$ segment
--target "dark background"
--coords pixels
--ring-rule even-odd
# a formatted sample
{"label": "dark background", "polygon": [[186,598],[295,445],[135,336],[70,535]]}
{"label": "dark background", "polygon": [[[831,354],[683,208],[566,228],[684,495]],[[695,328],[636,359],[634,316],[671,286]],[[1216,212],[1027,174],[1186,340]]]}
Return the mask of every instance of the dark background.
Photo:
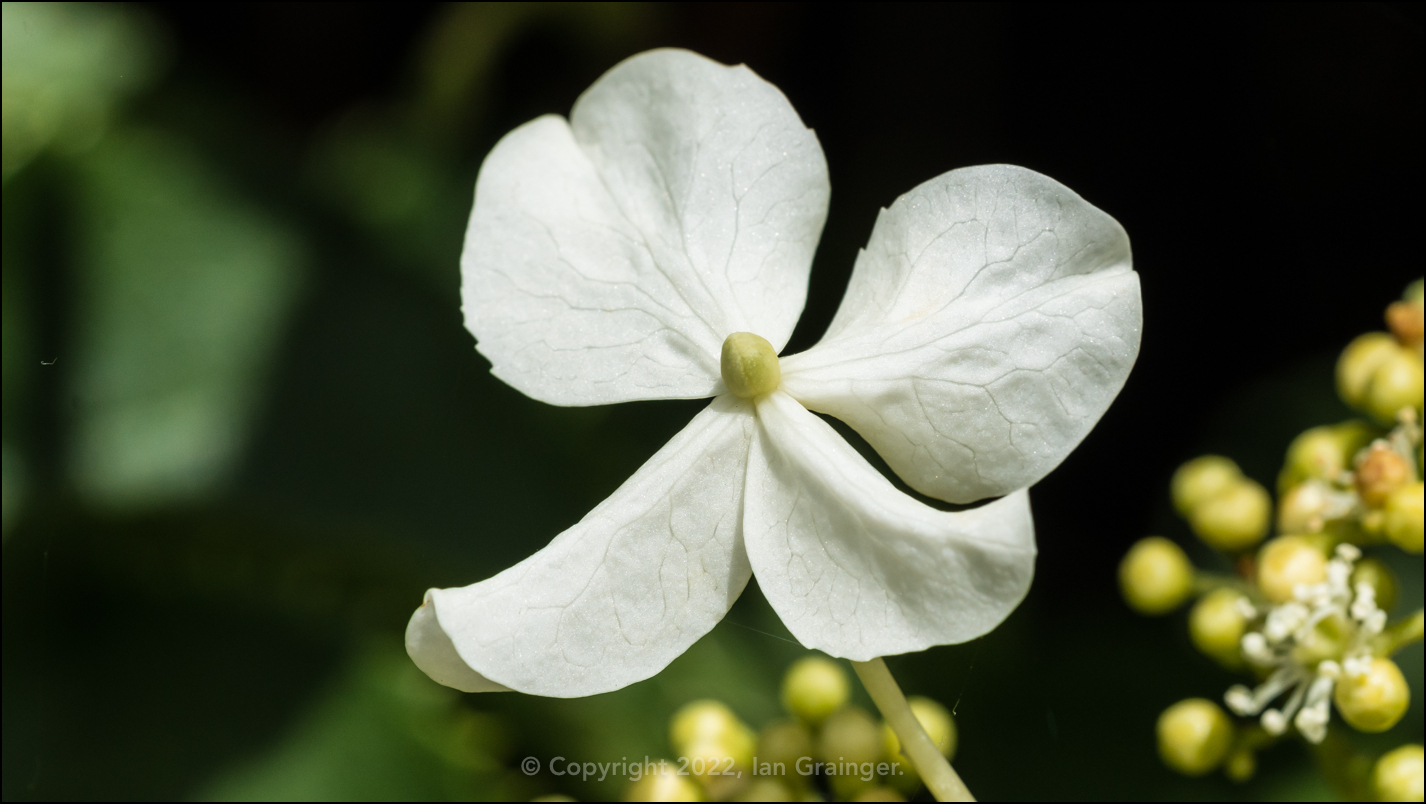
{"label": "dark background", "polygon": [[[529,12],[420,5],[160,4],[142,7],[165,44],[166,70],[125,108],[125,119],[181,136],[241,195],[303,235],[311,276],[283,328],[272,376],[233,481],[200,502],[112,511],[85,503],[63,466],[72,425],[62,371],[39,372],[5,429],[31,466],[29,503],[5,536],[4,798],[175,797],[278,794],[488,796],[558,790],[582,797],[619,793],[546,778],[527,790],[483,765],[466,787],[283,787],[253,768],[312,724],[374,654],[385,657],[424,587],[471,583],[527,556],[598,503],[683,424],[702,403],[642,403],[595,410],[555,409],[527,399],[492,378],[459,320],[457,261],[479,160],[505,131],[543,112],[567,113],[578,94],[619,59],[654,46],[678,46],[751,67],[785,93],[825,148],[834,194],[804,314],[787,352],[812,346],[830,320],[878,210],[920,182],[957,167],[1004,161],[1051,175],[1118,219],[1130,233],[1143,290],[1145,328],[1140,358],[1122,394],[1081,448],[1032,492],[1041,555],[1031,596],[1003,628],[971,645],[940,648],[892,662],[905,687],[956,705],[963,746],[956,766],[980,798],[1288,797],[1318,795],[1304,750],[1291,744],[1264,755],[1261,777],[1246,788],[1173,776],[1154,757],[1152,719],[1169,703],[1194,694],[1216,699],[1233,679],[1188,648],[1180,615],[1157,622],[1134,617],[1117,598],[1114,567],[1131,542],[1152,531],[1176,538],[1210,566],[1166,506],[1168,476],[1182,460],[1222,450],[1270,488],[1289,438],[1306,427],[1349,416],[1331,392],[1331,361],[1352,336],[1381,326],[1382,308],[1421,272],[1423,99],[1422,18],[1419,4],[1197,7],[683,5]],[[753,586],[703,651],[635,690],[581,702],[467,696],[460,717],[493,717],[492,762],[586,745],[659,752],[660,725],[683,699],[718,693],[757,726],[796,647],[760,632],[784,634]],[[65,158],[43,154],[6,183],[6,238],[26,250],[36,325],[25,360],[63,358],[75,314]],[[360,206],[388,180],[341,168],[371,152],[427,171],[415,210],[383,217]],[[1421,737],[1420,694],[1395,743]],[[27,223],[12,221],[12,196],[36,211]],[[350,745],[333,755],[368,764]],[[1420,646],[1410,667],[1420,693]]]}

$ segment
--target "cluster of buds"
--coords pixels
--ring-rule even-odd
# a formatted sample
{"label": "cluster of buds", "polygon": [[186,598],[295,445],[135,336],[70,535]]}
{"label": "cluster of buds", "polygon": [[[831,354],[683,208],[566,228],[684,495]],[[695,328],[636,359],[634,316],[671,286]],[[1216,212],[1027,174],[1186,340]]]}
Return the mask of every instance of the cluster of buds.
{"label": "cluster of buds", "polygon": [[[782,681],[781,700],[788,717],[771,722],[756,732],[720,701],[706,699],[689,702],[674,714],[670,723],[670,742],[678,759],[661,762],[626,791],[626,801],[799,801],[803,800],[902,801],[920,791],[921,783],[891,728],[851,702],[850,678],[841,664],[820,656],[808,656],[793,664]],[[915,695],[908,700],[914,714],[944,756],[952,758],[958,736],[951,714],[941,703]]]}
{"label": "cluster of buds", "polygon": [[[1157,722],[1160,753],[1167,766],[1195,776],[1219,769],[1240,782],[1254,775],[1257,751],[1294,733],[1322,750],[1351,751],[1346,742],[1329,740],[1329,727],[1339,720],[1359,732],[1385,732],[1401,721],[1409,707],[1410,687],[1391,655],[1424,635],[1422,609],[1389,623],[1398,595],[1398,581],[1387,564],[1363,551],[1398,549],[1418,556],[1423,551],[1422,418],[1422,283],[1418,281],[1385,313],[1390,332],[1367,333],[1351,342],[1337,364],[1337,386],[1344,401],[1366,415],[1363,419],[1310,429],[1293,440],[1277,482],[1276,517],[1270,493],[1223,456],[1202,456],[1181,466],[1172,480],[1173,504],[1195,535],[1227,558],[1237,572],[1225,576],[1197,570],[1177,543],[1160,537],[1145,538],[1133,546],[1120,565],[1120,584],[1129,606],[1146,615],[1165,615],[1194,599],[1187,623],[1193,645],[1226,668],[1254,676],[1254,685],[1233,685],[1222,698],[1236,720],[1216,702],[1198,697],[1169,706]],[[1355,790],[1385,800],[1423,800],[1422,746],[1409,743],[1370,762],[1356,762]]]}

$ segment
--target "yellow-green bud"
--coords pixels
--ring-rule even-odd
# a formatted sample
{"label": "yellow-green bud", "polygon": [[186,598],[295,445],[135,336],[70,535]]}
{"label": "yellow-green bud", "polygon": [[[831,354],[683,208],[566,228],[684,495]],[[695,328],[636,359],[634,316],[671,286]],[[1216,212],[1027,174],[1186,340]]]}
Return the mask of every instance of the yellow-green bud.
{"label": "yellow-green bud", "polygon": [[1365,422],[1351,420],[1335,425],[1314,427],[1298,435],[1288,448],[1283,470],[1279,478],[1279,489],[1283,490],[1304,480],[1313,478],[1333,482],[1351,466],[1352,458],[1359,449],[1369,443],[1373,435],[1372,429]]}
{"label": "yellow-green bud", "polygon": [[874,784],[875,777],[867,779],[861,769],[868,764],[873,767],[881,760],[882,746],[880,726],[861,708],[853,706],[842,709],[828,717],[822,726],[817,748],[818,759],[857,771],[843,774],[830,773],[829,780],[835,793],[842,798],[849,798]]}
{"label": "yellow-green bud", "polygon": [[1183,550],[1171,541],[1162,537],[1153,536],[1142,539],[1133,545],[1120,564],[1119,575],[1121,590],[1128,604],[1139,613],[1151,616],[1165,614],[1173,610],[1186,600],[1192,591],[1195,570]]}
{"label": "yellow-green bud", "polygon": [[644,767],[644,775],[626,790],[624,800],[630,802],[696,802],[705,800],[700,786],[694,782],[692,776],[679,775],[679,763],[665,761],[658,763],[650,763]]}
{"label": "yellow-green bud", "polygon": [[1267,492],[1259,483],[1243,477],[1232,486],[1198,505],[1189,517],[1189,525],[1203,541],[1216,549],[1226,552],[1236,552],[1252,548],[1266,535],[1271,525],[1272,503]]}
{"label": "yellow-green bud", "polygon": [[1282,494],[1278,508],[1277,526],[1280,532],[1288,533],[1301,532],[1314,532],[1322,529],[1325,524],[1324,515],[1330,505],[1329,488],[1320,481],[1307,481],[1289,488]]}
{"label": "yellow-green bud", "polygon": [[850,695],[850,686],[846,673],[840,665],[830,659],[819,656],[809,656],[797,661],[788,671],[783,680],[781,698],[784,709],[815,726],[845,705]]}
{"label": "yellow-green bud", "polygon": [[1238,466],[1231,460],[1223,456],[1205,455],[1186,462],[1176,470],[1171,481],[1171,493],[1176,510],[1184,517],[1189,517],[1198,505],[1226,490],[1239,481],[1242,476]]}
{"label": "yellow-green bud", "polygon": [[1283,603],[1293,600],[1296,586],[1318,584],[1326,579],[1327,559],[1320,540],[1300,535],[1288,535],[1273,539],[1263,546],[1258,557],[1258,585],[1265,596],[1274,603]]}
{"label": "yellow-green bud", "polygon": [[1395,573],[1384,563],[1374,558],[1363,558],[1355,564],[1350,580],[1351,587],[1354,591],[1358,584],[1365,584],[1373,589],[1375,602],[1380,609],[1388,612],[1394,607],[1398,592],[1398,584]]}
{"label": "yellow-green bud", "polygon": [[1372,659],[1366,672],[1359,675],[1344,674],[1334,688],[1334,700],[1344,720],[1358,730],[1371,733],[1386,731],[1400,721],[1409,707],[1410,689],[1398,666],[1389,659],[1377,657]]}
{"label": "yellow-green bud", "polygon": [[1400,351],[1400,347],[1387,332],[1369,332],[1355,338],[1343,351],[1336,366],[1336,375],[1338,391],[1343,400],[1354,407],[1360,407],[1364,405],[1373,374],[1379,366],[1394,354]]}
{"label": "yellow-green bud", "polygon": [[1423,482],[1415,482],[1398,488],[1388,497],[1384,507],[1384,529],[1391,542],[1406,552],[1418,554],[1423,553]]}
{"label": "yellow-green bud", "polygon": [[[938,702],[921,696],[913,696],[907,699],[912,712],[937,748],[948,759],[953,759],[957,746],[958,739],[956,726],[950,712]],[[901,754],[900,740],[888,723],[882,723],[883,759],[889,763],[899,763],[897,769],[900,773],[888,775],[887,783],[906,797],[914,795],[921,785],[920,776],[907,757]]]}
{"label": "yellow-green bud", "polygon": [[[787,785],[770,778],[762,777],[754,780],[735,800],[749,802],[791,802],[799,800]],[[761,754],[758,761],[762,761]]]}
{"label": "yellow-green bud", "polygon": [[724,703],[710,699],[701,699],[685,704],[675,713],[670,722],[670,743],[681,754],[696,744],[707,742],[723,742],[736,737],[748,729]]}
{"label": "yellow-green bud", "polygon": [[1406,744],[1387,753],[1378,760],[1373,770],[1372,780],[1374,790],[1378,801],[1421,802],[1426,791],[1423,770],[1426,766],[1426,752],[1421,744]]}
{"label": "yellow-green bud", "polygon": [[[774,721],[763,729],[758,738],[756,758],[759,766],[758,774],[774,775],[795,781],[802,778],[797,771],[797,760],[812,756],[813,748],[812,735],[805,725],[795,720]],[[765,762],[768,769],[767,774],[761,770]],[[781,774],[776,770],[781,766]]]}
{"label": "yellow-green bud", "polygon": [[1219,588],[1202,597],[1192,608],[1189,619],[1190,636],[1196,647],[1206,655],[1230,668],[1241,666],[1240,643],[1247,626],[1247,619],[1242,612],[1240,604],[1244,597],[1240,592],[1227,588]]}
{"label": "yellow-green bud", "polygon": [[[935,700],[920,696],[908,697],[908,703],[916,718],[943,756],[953,759],[957,744],[957,731],[951,714],[945,707]],[[889,761],[899,761],[905,764],[906,758],[901,755],[899,739],[889,724],[883,724],[882,733],[884,757]]]}
{"label": "yellow-green bud", "polygon": [[1379,364],[1372,374],[1363,407],[1381,423],[1388,424],[1394,422],[1399,411],[1405,408],[1420,409],[1423,403],[1423,369],[1422,358],[1413,351],[1397,346],[1395,351]]}
{"label": "yellow-green bud", "polygon": [[542,795],[531,799],[531,803],[540,802],[550,803],[557,802],[576,802],[577,800],[565,794],[554,793]]}
{"label": "yellow-green bud", "polygon": [[875,763],[880,760],[883,746],[879,724],[861,707],[851,706],[841,710],[826,719],[822,727],[817,746],[818,757],[826,761],[869,762]]}
{"label": "yellow-green bud", "polygon": [[1224,772],[1232,781],[1241,783],[1250,780],[1256,772],[1256,758],[1253,752],[1245,749],[1233,752],[1227,758],[1224,764]]}
{"label": "yellow-green bud", "polygon": [[1176,703],[1161,714],[1157,722],[1158,752],[1167,766],[1183,774],[1193,776],[1203,775],[1217,768],[1224,760],[1231,745],[1234,729],[1229,717],[1214,702],[1201,698],[1193,698]]}
{"label": "yellow-green bud", "polygon": [[767,340],[753,333],[739,332],[728,336],[723,345],[721,357],[721,372],[725,384],[732,393],[740,398],[751,399],[762,396],[775,390],[781,382],[780,368],[776,351]]}

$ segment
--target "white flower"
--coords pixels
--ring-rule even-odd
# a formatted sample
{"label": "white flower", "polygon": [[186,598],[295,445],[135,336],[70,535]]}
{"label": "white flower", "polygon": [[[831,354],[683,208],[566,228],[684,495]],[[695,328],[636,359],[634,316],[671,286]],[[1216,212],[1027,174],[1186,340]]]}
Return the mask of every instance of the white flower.
{"label": "white flower", "polygon": [[[721,377],[720,354],[728,335],[749,331],[782,350],[804,305],[809,268],[826,213],[830,187],[821,147],[780,92],[744,66],[727,67],[687,51],[659,50],[632,57],[609,71],[578,99],[569,120],[547,115],[513,130],[496,145],[481,167],[462,263],[465,319],[497,376],[535,399],[558,405],[596,405],[632,400],[714,397],[712,403],[604,502],[536,554],[492,578],[463,588],[430,591],[408,626],[407,649],[419,667],[443,684],[470,691],[508,689],[549,696],[580,696],[614,690],[657,673],[721,620],[754,572],[767,599],[803,645],[858,661],[974,639],[1000,623],[1027,593],[1036,551],[1026,488],[1050,472],[1089,431],[1121,388],[1138,352],[1142,305],[1125,232],[1113,219],[1049,178],[1016,166],[987,166],[953,171],[917,187],[881,213],[835,319],[817,347],[781,360],[781,386],[748,400],[731,394]],[[956,503],[1002,498],[957,514],[936,510],[898,491],[809,408],[844,420],[865,437],[911,488]]]}

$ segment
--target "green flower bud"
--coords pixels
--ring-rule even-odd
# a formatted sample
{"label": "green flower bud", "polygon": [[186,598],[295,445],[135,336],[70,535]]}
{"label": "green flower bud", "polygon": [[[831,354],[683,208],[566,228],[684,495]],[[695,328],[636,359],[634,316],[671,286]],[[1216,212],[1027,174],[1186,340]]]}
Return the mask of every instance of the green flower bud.
{"label": "green flower bud", "polygon": [[1240,643],[1247,626],[1247,620],[1241,609],[1242,594],[1234,589],[1219,588],[1201,598],[1191,610],[1189,620],[1190,636],[1195,646],[1206,655],[1231,669],[1241,666]]}
{"label": "green flower bud", "polygon": [[828,717],[822,726],[817,747],[817,757],[824,761],[855,772],[841,773],[829,773],[829,780],[834,792],[840,798],[850,798],[875,783],[875,775],[870,778],[860,771],[867,765],[874,767],[881,759],[883,745],[880,726],[862,708],[851,706],[840,710]]}
{"label": "green flower bud", "polygon": [[1398,582],[1395,574],[1385,563],[1373,558],[1365,558],[1356,562],[1350,579],[1351,587],[1354,591],[1358,584],[1365,584],[1374,590],[1376,605],[1384,611],[1389,611],[1394,607],[1398,592]]}
{"label": "green flower bud", "polygon": [[[954,759],[958,739],[956,726],[950,712],[938,702],[921,696],[913,696],[907,699],[910,708],[927,735],[947,759]],[[909,797],[915,794],[921,785],[919,774],[906,756],[902,755],[899,739],[888,723],[882,723],[883,760],[889,763],[899,763],[898,774],[888,775],[887,783],[901,794]]]}
{"label": "green flower bud", "polygon": [[1206,774],[1219,766],[1225,758],[1231,745],[1234,731],[1231,721],[1218,705],[1206,699],[1194,698],[1176,703],[1163,712],[1157,722],[1158,747],[1161,758],[1170,768],[1186,775],[1195,776]]}
{"label": "green flower bud", "polygon": [[1365,423],[1354,419],[1335,425],[1314,427],[1298,435],[1289,446],[1283,469],[1279,477],[1279,491],[1308,479],[1317,479],[1333,482],[1351,466],[1353,455],[1372,440],[1373,430]]}
{"label": "green flower bud", "polygon": [[783,680],[781,699],[785,709],[810,724],[817,725],[845,705],[849,698],[850,688],[846,673],[840,665],[830,659],[819,656],[809,656],[797,661],[789,670]]}
{"label": "green flower bud", "polygon": [[1299,585],[1310,585],[1320,583],[1326,579],[1327,559],[1321,540],[1301,535],[1288,535],[1273,539],[1263,546],[1258,557],[1258,585],[1265,596],[1274,603],[1284,603],[1294,599],[1294,589]]}
{"label": "green flower bud", "polygon": [[1357,337],[1348,345],[1339,358],[1336,368],[1336,375],[1338,391],[1343,400],[1353,407],[1363,408],[1373,374],[1379,366],[1394,354],[1400,351],[1400,347],[1387,332],[1369,332]]}
{"label": "green flower bud", "polygon": [[1239,750],[1230,754],[1224,764],[1224,772],[1232,781],[1240,783],[1248,781],[1256,774],[1256,756],[1251,750]]}
{"label": "green flower bud", "polygon": [[1390,494],[1384,506],[1384,528],[1387,536],[1394,545],[1409,553],[1419,554],[1423,552],[1423,482],[1415,482],[1398,488]]}
{"label": "green flower bud", "polygon": [[1267,533],[1271,524],[1272,502],[1266,490],[1260,484],[1245,477],[1222,492],[1198,505],[1190,515],[1189,525],[1204,542],[1221,551],[1236,552],[1248,549],[1257,544]]}
{"label": "green flower bud", "polygon": [[1421,744],[1406,744],[1385,754],[1376,762],[1372,775],[1373,788],[1378,801],[1421,802],[1426,791],[1423,781],[1423,768],[1426,764],[1426,752]]}
{"label": "green flower bud", "polygon": [[1139,613],[1152,616],[1165,614],[1175,609],[1189,597],[1193,588],[1194,570],[1183,550],[1167,539],[1155,536],[1142,539],[1133,546],[1121,562],[1118,572],[1121,590],[1128,604]]}
{"label": "green flower bud", "polygon": [[1421,357],[1413,351],[1397,347],[1394,353],[1378,365],[1372,374],[1363,407],[1383,424],[1391,424],[1403,408],[1421,409],[1423,402],[1423,384],[1426,380]]}
{"label": "green flower bud", "polygon": [[1334,700],[1344,720],[1358,730],[1370,733],[1386,731],[1399,722],[1409,708],[1410,688],[1398,666],[1388,658],[1372,658],[1367,672],[1357,675],[1344,674],[1334,688]]}
{"label": "green flower bud", "polygon": [[1331,502],[1329,495],[1329,488],[1320,482],[1309,481],[1287,488],[1282,495],[1279,503],[1277,522],[1278,530],[1285,533],[1306,532],[1314,532],[1322,529],[1325,524],[1324,516]]}
{"label": "green flower bud", "polygon": [[[758,738],[756,755],[759,768],[758,773],[764,775],[776,775],[798,783],[803,778],[797,774],[797,760],[812,756],[813,748],[812,735],[805,725],[795,720],[774,721],[763,729]],[[761,770],[766,762],[767,774]],[[780,764],[782,773],[776,772]]]}
{"label": "green flower bud", "polygon": [[732,393],[740,398],[751,399],[762,396],[776,389],[781,380],[780,367],[776,351],[767,340],[753,333],[739,332],[728,336],[723,345],[721,356],[721,372],[725,384]]}
{"label": "green flower bud", "polygon": [[681,755],[696,744],[708,742],[718,743],[736,739],[740,732],[746,732],[747,728],[725,704],[716,700],[702,699],[687,703],[675,713],[670,722],[670,743]]}
{"label": "green flower bud", "polygon": [[624,800],[628,802],[696,802],[705,800],[702,789],[693,780],[692,776],[678,775],[678,763],[664,761],[659,763],[651,763],[644,767],[644,775],[626,790]]}
{"label": "green flower bud", "polygon": [[1238,466],[1229,458],[1213,455],[1205,455],[1186,462],[1176,470],[1171,481],[1171,493],[1175,508],[1186,519],[1198,505],[1224,491],[1240,480],[1242,476]]}

